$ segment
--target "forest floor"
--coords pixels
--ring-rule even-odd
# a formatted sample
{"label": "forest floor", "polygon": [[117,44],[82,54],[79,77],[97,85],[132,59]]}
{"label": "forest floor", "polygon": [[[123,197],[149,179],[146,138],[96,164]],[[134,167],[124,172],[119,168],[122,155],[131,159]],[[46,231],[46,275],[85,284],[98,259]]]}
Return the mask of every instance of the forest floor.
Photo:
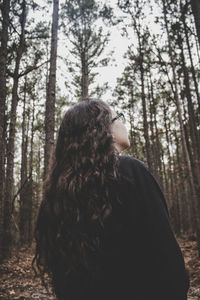
{"label": "forest floor", "polygon": [[[48,300],[55,300],[55,297],[53,295],[49,295],[46,290],[41,284],[40,279],[34,276],[34,273],[31,267],[31,264],[33,256],[33,250],[23,248],[15,255],[10,259],[0,266],[0,300],[27,300],[31,299]],[[179,244],[182,250],[184,256],[186,267],[189,271],[190,277],[190,288],[188,294],[188,300],[196,300],[200,299],[200,260],[197,253],[197,245],[195,241],[189,241],[182,239],[178,239]]]}

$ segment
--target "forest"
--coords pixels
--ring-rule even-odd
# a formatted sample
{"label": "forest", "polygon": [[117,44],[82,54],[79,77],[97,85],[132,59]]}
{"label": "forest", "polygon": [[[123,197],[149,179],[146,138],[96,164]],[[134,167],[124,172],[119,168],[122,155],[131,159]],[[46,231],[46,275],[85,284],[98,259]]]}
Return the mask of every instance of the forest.
{"label": "forest", "polygon": [[[0,261],[2,273],[12,265],[17,252],[26,251],[22,257],[27,255],[27,250],[31,253],[34,241],[34,227],[42,197],[43,181],[48,171],[51,148],[55,141],[58,128],[63,115],[68,107],[87,97],[102,99],[106,102],[117,112],[123,112],[126,118],[131,146],[123,153],[136,157],[145,163],[158,182],[165,196],[169,210],[172,227],[176,236],[184,246],[188,256],[188,261],[193,261],[196,272],[191,276],[194,286],[200,285],[200,85],[200,0],[112,0],[108,1],[85,0],[0,0],[0,189]],[[34,299],[27,296],[15,296],[15,290],[11,289],[11,296],[0,291],[0,299]],[[116,32],[120,35],[119,43],[115,42]],[[37,299],[51,299],[44,296]]]}

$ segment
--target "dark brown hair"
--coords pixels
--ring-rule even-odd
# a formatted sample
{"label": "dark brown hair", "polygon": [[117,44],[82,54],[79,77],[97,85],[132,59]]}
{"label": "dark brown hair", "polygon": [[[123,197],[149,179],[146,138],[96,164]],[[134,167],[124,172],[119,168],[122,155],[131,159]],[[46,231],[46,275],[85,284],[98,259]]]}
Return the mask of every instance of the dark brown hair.
{"label": "dark brown hair", "polygon": [[113,138],[111,132],[111,122],[112,118],[111,111],[108,105],[101,100],[91,99],[87,99],[68,109],[64,116],[59,130],[54,154],[52,156],[51,171],[45,181],[44,186],[44,194],[38,216],[35,233],[36,245],[36,251],[33,263],[37,265],[39,272],[43,279],[45,273],[49,273],[53,286],[54,290],[59,299],[64,299],[65,287],[67,281],[73,280],[73,274],[82,268],[90,269],[89,255],[93,252],[97,252],[101,245],[101,235],[106,217],[112,210],[112,201],[114,190],[114,186],[118,178],[117,168],[118,162],[118,154],[115,149]]}

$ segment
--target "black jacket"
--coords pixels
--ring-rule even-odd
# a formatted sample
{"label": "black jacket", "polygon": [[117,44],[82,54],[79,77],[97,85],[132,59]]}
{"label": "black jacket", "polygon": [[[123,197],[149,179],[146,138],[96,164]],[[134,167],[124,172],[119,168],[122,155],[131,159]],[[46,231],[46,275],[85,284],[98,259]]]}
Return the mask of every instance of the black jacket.
{"label": "black jacket", "polygon": [[173,232],[170,223],[168,210],[165,199],[157,183],[145,165],[137,159],[127,156],[120,156],[119,171],[121,176],[121,180],[116,188],[119,196],[119,201],[113,201],[113,209],[105,224],[102,249],[101,255],[96,258],[94,275],[91,280],[90,275],[84,275],[74,280],[75,288],[77,291],[77,295],[69,299],[84,300],[182,300],[186,300],[189,287],[189,275],[185,267],[183,256]]}

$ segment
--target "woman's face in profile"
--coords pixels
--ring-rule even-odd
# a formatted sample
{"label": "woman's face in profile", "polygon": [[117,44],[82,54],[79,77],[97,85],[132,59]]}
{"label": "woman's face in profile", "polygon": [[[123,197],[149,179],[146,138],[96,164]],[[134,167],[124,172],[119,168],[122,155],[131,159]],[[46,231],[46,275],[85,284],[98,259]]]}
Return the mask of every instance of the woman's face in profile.
{"label": "woman's face in profile", "polygon": [[[117,119],[113,121],[111,126],[111,130],[115,143],[115,145],[118,151],[120,152],[129,147],[130,146],[130,142],[128,136],[128,132],[126,127],[121,118],[117,118]],[[112,109],[112,118],[118,117],[117,116],[117,115]]]}

